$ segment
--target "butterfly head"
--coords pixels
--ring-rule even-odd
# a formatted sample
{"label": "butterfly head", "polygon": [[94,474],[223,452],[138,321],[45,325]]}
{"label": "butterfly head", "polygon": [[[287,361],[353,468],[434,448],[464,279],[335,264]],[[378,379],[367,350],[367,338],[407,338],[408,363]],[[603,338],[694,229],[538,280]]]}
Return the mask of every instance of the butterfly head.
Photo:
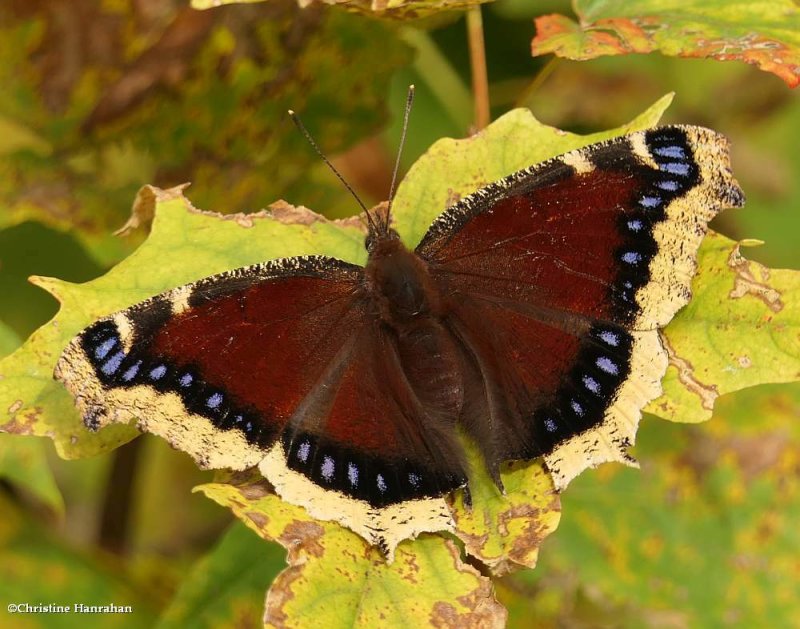
{"label": "butterfly head", "polygon": [[382,250],[389,248],[395,249],[400,239],[399,234],[393,228],[387,228],[386,232],[378,232],[370,229],[365,239],[365,248],[370,256],[376,255],[380,257]]}
{"label": "butterfly head", "polygon": [[365,240],[365,247],[370,256],[380,255],[379,251],[388,249],[396,249],[398,244],[400,244],[400,238],[398,232],[391,227],[390,208],[388,202],[383,202],[373,208],[365,211],[367,228],[368,230]]}

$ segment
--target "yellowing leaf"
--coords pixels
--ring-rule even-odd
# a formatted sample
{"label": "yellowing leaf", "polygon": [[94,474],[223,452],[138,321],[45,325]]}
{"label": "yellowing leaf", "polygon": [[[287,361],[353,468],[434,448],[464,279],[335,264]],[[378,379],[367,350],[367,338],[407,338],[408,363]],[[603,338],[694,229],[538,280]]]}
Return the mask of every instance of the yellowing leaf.
{"label": "yellowing leaf", "polygon": [[463,492],[459,493],[455,501],[453,513],[456,525],[456,534],[464,544],[465,551],[489,567],[493,575],[502,575],[524,567],[532,568],[536,565],[539,547],[544,539],[557,529],[560,518],[560,501],[554,487],[552,479],[540,461],[515,463],[508,466],[502,472],[502,479],[506,494],[501,494],[489,477],[475,448],[469,448],[471,468],[470,487],[472,506],[464,506]]}
{"label": "yellowing leaf", "polygon": [[230,482],[204,485],[197,489],[217,502],[228,507],[253,530],[266,539],[277,541],[287,548],[289,567],[274,580],[267,597],[265,620],[266,626],[295,627],[323,626],[331,628],[352,628],[471,625],[490,628],[504,626],[505,610],[494,600],[490,581],[461,560],[453,543],[435,535],[424,535],[415,540],[401,543],[392,564],[387,564],[382,554],[353,533],[335,524],[311,521],[303,509],[285,503],[272,494],[261,480],[234,479]]}
{"label": "yellowing leaf", "polygon": [[717,396],[762,383],[791,382],[800,378],[800,271],[770,269],[744,258],[737,243],[712,232],[705,240],[699,252],[699,272],[693,283],[694,297],[665,330],[664,341],[670,356],[670,366],[663,382],[664,394],[647,407],[648,411],[674,421],[695,422],[709,419]]}
{"label": "yellowing leaf", "polygon": [[707,57],[723,60],[741,60],[777,75],[792,88],[800,84],[800,7],[791,0],[704,0],[688,3],[678,0],[577,0],[573,3],[580,23],[561,15],[544,16],[536,20],[537,33],[532,43],[533,56],[551,53],[571,59],[584,60],[601,56],[660,51],[665,55],[688,57]]}

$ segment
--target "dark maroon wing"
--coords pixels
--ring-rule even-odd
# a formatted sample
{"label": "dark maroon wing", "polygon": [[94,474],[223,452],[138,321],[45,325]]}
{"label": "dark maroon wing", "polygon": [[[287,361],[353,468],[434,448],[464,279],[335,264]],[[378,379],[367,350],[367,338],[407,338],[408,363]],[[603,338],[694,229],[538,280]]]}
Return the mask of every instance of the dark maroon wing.
{"label": "dark maroon wing", "polygon": [[320,518],[340,520],[375,543],[423,530],[445,529],[450,520],[431,523],[432,515],[394,536],[382,518],[382,509],[441,496],[466,482],[457,455],[448,466],[437,459],[457,447],[452,426],[449,435],[427,431],[416,407],[410,404],[407,384],[392,370],[391,353],[381,350],[384,339],[363,293],[363,268],[329,258],[315,256],[279,260],[220,274],[168,292],[94,323],[72,341],[57,364],[56,375],[72,391],[89,427],[96,428],[111,422],[126,422],[135,418],[142,429],[162,436],[206,467],[241,469],[258,465],[287,501],[304,506]]}
{"label": "dark maroon wing", "polygon": [[519,172],[463,199],[436,220],[415,251],[429,263],[437,284],[449,298],[449,327],[470,361],[475,386],[482,390],[462,420],[481,446],[491,468],[508,459],[524,459],[544,455],[561,487],[584,468],[605,460],[627,460],[625,449],[633,439],[642,406],[658,395],[667,360],[656,333],[689,299],[697,249],[710,219],[723,207],[741,205],[744,197],[730,173],[727,141],[714,132],[694,127],[662,127],[589,146]]}

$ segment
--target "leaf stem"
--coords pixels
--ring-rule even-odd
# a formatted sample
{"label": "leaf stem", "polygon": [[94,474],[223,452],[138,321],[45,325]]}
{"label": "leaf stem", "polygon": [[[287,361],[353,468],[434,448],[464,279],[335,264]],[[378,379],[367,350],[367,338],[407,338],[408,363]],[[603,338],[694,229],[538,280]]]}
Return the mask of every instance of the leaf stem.
{"label": "leaf stem", "polygon": [[559,57],[553,56],[539,71],[535,77],[517,98],[517,105],[525,105],[534,94],[549,77],[560,63],[561,59]]}
{"label": "leaf stem", "polygon": [[490,108],[488,78],[486,62],[485,47],[481,9],[481,5],[474,5],[467,10],[467,26],[471,65],[475,113],[474,123],[476,131],[486,127],[490,122]]}

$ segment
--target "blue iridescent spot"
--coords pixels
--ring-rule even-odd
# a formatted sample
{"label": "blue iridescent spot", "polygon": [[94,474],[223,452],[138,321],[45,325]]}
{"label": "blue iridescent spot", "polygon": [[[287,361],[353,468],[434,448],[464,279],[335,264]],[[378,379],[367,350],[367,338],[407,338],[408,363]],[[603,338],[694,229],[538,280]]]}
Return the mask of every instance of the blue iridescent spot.
{"label": "blue iridescent spot", "polygon": [[383,477],[381,474],[377,474],[376,479],[377,488],[378,488],[381,493],[386,492],[387,488],[387,486]]}
{"label": "blue iridescent spot", "polygon": [[221,393],[216,392],[209,397],[206,401],[206,406],[211,409],[215,409],[219,407],[223,401],[223,397]]}
{"label": "blue iridescent spot", "polygon": [[679,189],[679,182],[672,180],[664,180],[658,181],[655,185],[659,188],[666,191],[675,191]]}
{"label": "blue iridescent spot", "polygon": [[359,475],[357,465],[349,461],[348,466],[348,479],[352,487],[357,487]]}
{"label": "blue iridescent spot", "polygon": [[623,254],[621,258],[624,262],[633,265],[637,264],[642,261],[642,255],[638,252],[632,251],[628,251]]}
{"label": "blue iridescent spot", "polygon": [[137,374],[143,361],[139,360],[127,369],[122,376],[122,381],[129,382],[134,379]]}
{"label": "blue iridescent spot", "polygon": [[686,154],[683,147],[674,145],[673,146],[661,147],[656,148],[651,151],[660,156],[679,159],[686,159]]}
{"label": "blue iridescent spot", "polygon": [[153,380],[158,380],[162,378],[166,373],[167,369],[165,365],[158,365],[149,372],[149,377]]}
{"label": "blue iridescent spot", "polygon": [[185,373],[180,377],[179,382],[180,386],[187,387],[191,385],[193,381],[193,377],[191,373]]}
{"label": "blue iridescent spot", "polygon": [[247,421],[247,422],[244,428],[247,433],[249,434],[253,432],[254,425],[253,427],[252,421]]}
{"label": "blue iridescent spot", "polygon": [[100,360],[104,359],[117,343],[117,337],[112,337],[103,342],[99,346],[95,348],[94,354],[96,359]]}
{"label": "blue iridescent spot", "polygon": [[643,207],[648,208],[653,208],[658,207],[662,202],[662,198],[655,196],[644,196],[639,200],[639,204]]}
{"label": "blue iridescent spot", "polygon": [[321,467],[321,474],[325,480],[329,482],[333,479],[335,471],[335,464],[334,460],[330,455],[326,455],[323,460]]}
{"label": "blue iridescent spot", "polygon": [[595,379],[587,375],[582,376],[582,381],[586,389],[587,389],[593,393],[599,394],[601,389],[600,385]]}
{"label": "blue iridescent spot", "polygon": [[553,419],[549,418],[547,418],[544,423],[545,427],[548,432],[555,432],[557,429],[557,425]]}
{"label": "blue iridescent spot", "polygon": [[618,375],[619,371],[617,364],[613,362],[610,358],[601,356],[597,359],[595,364],[603,371],[609,374],[614,375]]}
{"label": "blue iridescent spot", "polygon": [[411,471],[408,475],[409,482],[414,488],[418,488],[420,484],[421,479],[419,475]]}
{"label": "blue iridescent spot", "polygon": [[689,174],[690,168],[688,164],[677,162],[667,162],[660,165],[660,169],[669,173],[684,176]]}
{"label": "blue iridescent spot", "polygon": [[[308,459],[310,452],[311,444],[307,441],[303,441],[300,445],[297,450],[297,457],[301,462],[305,463]],[[241,415],[236,417],[241,421]]]}
{"label": "blue iridescent spot", "polygon": [[615,347],[617,347],[620,341],[619,336],[616,332],[608,330],[602,330],[599,335],[600,339],[608,345]]}
{"label": "blue iridescent spot", "polygon": [[105,375],[109,376],[118,370],[123,359],[125,355],[122,351],[119,351],[113,355],[102,365],[101,370]]}
{"label": "blue iridescent spot", "polygon": [[637,232],[641,231],[643,229],[644,225],[642,221],[638,219],[634,219],[628,221],[627,225],[630,231]]}
{"label": "blue iridescent spot", "polygon": [[570,406],[577,416],[581,417],[583,416],[585,411],[584,410],[582,406],[575,400],[571,400]]}

